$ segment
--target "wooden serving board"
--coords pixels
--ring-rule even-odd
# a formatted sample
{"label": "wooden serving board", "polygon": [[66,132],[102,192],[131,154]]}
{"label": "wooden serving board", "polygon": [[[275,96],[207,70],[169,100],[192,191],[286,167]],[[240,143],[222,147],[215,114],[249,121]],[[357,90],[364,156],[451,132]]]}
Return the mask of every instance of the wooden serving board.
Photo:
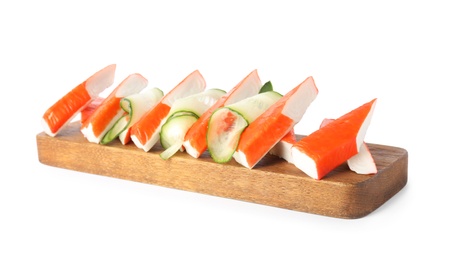
{"label": "wooden serving board", "polygon": [[67,126],[57,137],[50,137],[43,132],[36,136],[39,161],[45,165],[156,185],[217,196],[331,217],[351,219],[364,217],[379,207],[401,190],[407,184],[408,152],[401,148],[375,144],[367,144],[377,165],[378,173],[373,175],[360,175],[350,171],[345,162],[321,180],[313,180],[294,166],[275,156],[267,155],[251,170],[240,165],[233,160],[225,164],[215,163],[206,151],[198,160],[180,151],[168,160],[161,159],[158,154],[164,150],[159,143],[146,153],[133,144],[123,145],[117,140],[107,145],[89,143],[79,131],[80,123],[75,122]]}

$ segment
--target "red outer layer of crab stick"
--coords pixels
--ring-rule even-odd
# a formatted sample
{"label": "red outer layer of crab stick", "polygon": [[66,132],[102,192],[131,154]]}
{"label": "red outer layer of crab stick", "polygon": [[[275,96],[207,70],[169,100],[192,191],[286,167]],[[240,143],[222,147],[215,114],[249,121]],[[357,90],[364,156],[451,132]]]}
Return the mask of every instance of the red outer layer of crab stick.
{"label": "red outer layer of crab stick", "polygon": [[308,77],[307,79],[287,93],[247,127],[242,133],[239,142],[238,147],[233,157],[237,162],[246,167],[251,169],[289,132],[293,129],[293,128],[302,118],[310,104],[314,101],[318,93],[316,86],[312,77]]}
{"label": "red outer layer of crab stick", "polygon": [[204,91],[206,84],[205,80],[198,70],[195,70],[170,91],[162,97],[158,104],[143,115],[142,118],[131,127],[131,139],[137,147],[142,149],[146,152],[150,150],[159,140],[159,134],[162,126],[166,121],[173,103],[177,100]]}
{"label": "red outer layer of crab stick", "polygon": [[[359,174],[373,174],[377,173],[377,168],[374,160],[370,151],[365,142],[363,142],[358,153],[347,160],[347,163],[350,169],[355,172]],[[324,119],[321,124],[319,128],[323,127],[333,121],[335,120],[333,119]]]}
{"label": "red outer layer of crab stick", "polygon": [[45,133],[51,136],[55,136],[65,126],[77,115],[93,101],[103,91],[113,84],[116,67],[116,64],[111,64],[95,73],[83,82],[74,88],[55,103],[45,112],[42,118],[42,126]]}
{"label": "red outer layer of crab stick", "polygon": [[257,71],[258,70],[254,70],[222,97],[211,107],[201,115],[197,121],[193,124],[186,134],[183,145],[185,148],[186,152],[195,158],[199,158],[203,152],[207,151],[206,132],[207,134],[208,123],[212,114],[215,110],[224,106],[229,105],[251,96],[258,94],[262,84]]}
{"label": "red outer layer of crab stick", "polygon": [[105,134],[124,113],[120,105],[121,99],[127,96],[138,92],[145,88],[148,84],[148,80],[138,73],[134,73],[126,77],[95,110],[87,120],[81,125],[81,131],[89,142],[99,143]]}
{"label": "red outer layer of crab stick", "polygon": [[333,121],[295,143],[292,148],[292,153],[295,166],[314,179],[320,180],[335,168],[346,161],[359,152],[372,116],[374,108],[376,103],[376,99],[371,100],[373,101],[368,102]]}

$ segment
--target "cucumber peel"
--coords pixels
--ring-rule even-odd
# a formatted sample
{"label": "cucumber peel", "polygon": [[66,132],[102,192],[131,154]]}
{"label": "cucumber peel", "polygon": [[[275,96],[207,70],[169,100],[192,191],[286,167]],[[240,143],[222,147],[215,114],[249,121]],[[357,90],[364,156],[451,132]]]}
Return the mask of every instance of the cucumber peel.
{"label": "cucumber peel", "polygon": [[104,136],[101,141],[101,144],[107,144],[109,143],[119,136],[120,133],[124,131],[127,127],[130,121],[130,118],[128,114],[127,114],[118,119],[114,125]]}
{"label": "cucumber peel", "polygon": [[269,91],[273,91],[273,86],[271,82],[269,81],[267,81],[261,88],[259,92],[260,93],[268,92]]}

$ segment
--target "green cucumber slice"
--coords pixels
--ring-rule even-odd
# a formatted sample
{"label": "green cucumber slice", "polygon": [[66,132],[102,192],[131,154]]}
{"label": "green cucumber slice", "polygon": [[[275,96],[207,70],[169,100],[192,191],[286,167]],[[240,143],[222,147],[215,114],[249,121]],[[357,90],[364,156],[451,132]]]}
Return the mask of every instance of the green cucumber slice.
{"label": "green cucumber slice", "polygon": [[167,159],[174,155],[178,150],[181,150],[185,135],[189,128],[196,122],[198,118],[193,112],[186,113],[182,111],[180,113],[169,117],[162,127],[160,133],[160,142],[165,151],[160,154],[161,159]]}
{"label": "green cucumber slice", "polygon": [[215,162],[224,163],[230,161],[237,147],[240,136],[243,131],[249,124],[247,120],[238,112],[226,107],[222,107],[214,111],[210,118],[206,136],[207,138],[207,144],[210,155]]}

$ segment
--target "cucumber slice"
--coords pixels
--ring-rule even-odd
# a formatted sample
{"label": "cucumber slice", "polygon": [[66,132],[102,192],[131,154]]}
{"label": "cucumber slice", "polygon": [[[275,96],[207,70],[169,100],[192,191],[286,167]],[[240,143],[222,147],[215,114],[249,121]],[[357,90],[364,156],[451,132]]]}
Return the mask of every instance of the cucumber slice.
{"label": "cucumber slice", "polygon": [[111,142],[113,140],[118,137],[121,132],[125,130],[128,125],[130,121],[130,118],[128,114],[123,116],[116,121],[114,125],[104,136],[101,141],[101,144],[107,144]]}
{"label": "cucumber slice", "polygon": [[274,91],[267,91],[245,99],[230,105],[226,106],[226,107],[238,112],[250,123],[252,122],[264,112],[273,104],[280,99],[282,95]]}
{"label": "cucumber slice", "polygon": [[224,163],[230,161],[237,147],[240,136],[243,131],[248,125],[248,121],[238,112],[226,107],[222,107],[214,111],[210,118],[207,134],[207,144],[210,155],[215,162]]}
{"label": "cucumber slice", "polygon": [[101,144],[106,144],[112,141],[128,128],[140,119],[142,115],[152,107],[157,104],[164,95],[162,90],[158,88],[150,88],[142,90],[140,93],[133,94],[122,99],[121,98],[120,104],[121,108],[125,111],[125,115],[120,118],[114,125],[104,136],[101,141]]}
{"label": "cucumber slice", "polygon": [[172,115],[179,111],[191,112],[195,114],[200,117],[206,110],[210,107],[220,98],[227,93],[223,90],[219,89],[208,89],[203,92],[199,93],[183,98],[176,100],[170,110],[169,115]]}
{"label": "cucumber slice", "polygon": [[179,114],[169,117],[162,127],[160,133],[160,142],[165,151],[160,154],[161,159],[167,159],[174,155],[177,151],[182,149],[182,144],[183,144],[186,133],[191,126],[197,121],[198,117],[194,113],[190,113],[180,112]]}
{"label": "cucumber slice", "polygon": [[163,151],[160,155],[161,158],[165,160],[169,159],[171,157],[182,148],[182,143],[180,142],[178,142],[172,145],[168,148]]}
{"label": "cucumber slice", "polygon": [[282,97],[279,93],[272,91],[267,91],[245,99],[235,103],[216,110],[214,112],[210,118],[207,133],[207,144],[210,155],[215,162],[222,163],[229,162],[237,148],[240,136],[245,128],[277,101]]}

